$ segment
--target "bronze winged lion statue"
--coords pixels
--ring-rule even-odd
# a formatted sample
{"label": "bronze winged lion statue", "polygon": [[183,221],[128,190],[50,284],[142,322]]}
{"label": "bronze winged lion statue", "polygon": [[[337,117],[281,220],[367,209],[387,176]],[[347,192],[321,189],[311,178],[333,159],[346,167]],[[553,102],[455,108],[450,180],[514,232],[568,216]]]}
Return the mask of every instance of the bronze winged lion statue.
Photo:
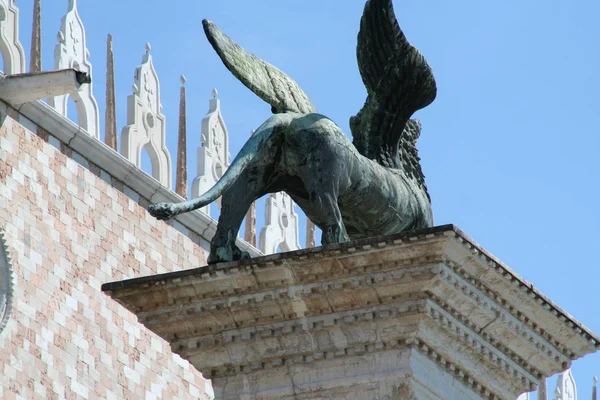
{"label": "bronze winged lion statue", "polygon": [[206,206],[222,195],[222,205],[216,233],[211,243],[209,263],[231,261],[250,257],[234,244],[242,221],[252,202],[266,194],[282,191],[287,193],[322,231],[322,245],[428,227],[433,225],[431,205],[415,145],[421,130],[420,122],[410,119],[414,112],[429,105],[436,97],[436,84],[430,67],[417,49],[410,45],[397,23],[391,0],[368,0],[365,6],[358,36],[357,54],[359,70],[368,94],[365,104],[358,114],[350,119],[352,143],[334,121],[318,113],[308,97],[293,80],[280,70],[241,48],[210,21],[202,21],[206,36],[228,69],[247,87],[272,106],[273,115],[258,128],[241,150],[223,176],[209,191],[197,198],[179,203],[159,203],[149,207],[149,213],[159,219],[165,219]]}

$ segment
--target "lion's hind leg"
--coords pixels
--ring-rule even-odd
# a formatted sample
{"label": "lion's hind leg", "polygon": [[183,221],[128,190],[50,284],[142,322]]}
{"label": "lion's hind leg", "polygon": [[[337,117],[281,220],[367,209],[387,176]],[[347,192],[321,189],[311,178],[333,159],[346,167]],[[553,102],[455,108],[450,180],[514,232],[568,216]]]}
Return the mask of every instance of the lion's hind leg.
{"label": "lion's hind leg", "polygon": [[338,126],[327,118],[315,114],[306,116],[298,121],[297,126],[290,127],[296,129],[293,135],[288,138],[289,143],[288,147],[296,156],[299,160],[297,171],[290,171],[290,175],[299,175],[306,189],[308,213],[313,221],[322,229],[322,244],[328,244],[346,242],[350,240],[343,222],[339,204],[339,195],[348,191],[350,184],[350,165],[348,161],[348,140]]}
{"label": "lion's hind leg", "polygon": [[347,189],[347,173],[341,160],[335,157],[320,156],[318,151],[308,156],[307,168],[304,168],[302,172],[302,179],[307,190],[310,210],[311,219],[322,229],[322,237],[321,242],[323,245],[328,244],[346,242],[350,241],[349,237],[342,219],[342,215],[338,203],[339,193]]}

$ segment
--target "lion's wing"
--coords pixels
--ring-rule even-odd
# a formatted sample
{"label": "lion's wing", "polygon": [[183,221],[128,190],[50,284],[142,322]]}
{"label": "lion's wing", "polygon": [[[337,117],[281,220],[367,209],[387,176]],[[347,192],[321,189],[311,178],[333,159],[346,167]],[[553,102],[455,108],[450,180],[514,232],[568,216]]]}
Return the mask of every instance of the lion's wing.
{"label": "lion's wing", "polygon": [[350,123],[355,145],[361,154],[386,166],[397,168],[401,166],[398,148],[402,148],[403,133],[410,118],[414,112],[430,104],[436,97],[436,83],[429,65],[417,49],[409,44],[396,19],[391,0],[367,0],[361,21],[357,47],[357,56],[360,73],[367,90],[368,96],[364,105],[357,115],[351,118]]}
{"label": "lion's wing", "polygon": [[296,82],[279,69],[248,52],[232,40],[213,23],[207,20],[203,20],[204,31],[209,41],[227,68],[247,87],[262,99],[274,107],[279,112],[295,112],[307,114],[317,111],[309,98]]}

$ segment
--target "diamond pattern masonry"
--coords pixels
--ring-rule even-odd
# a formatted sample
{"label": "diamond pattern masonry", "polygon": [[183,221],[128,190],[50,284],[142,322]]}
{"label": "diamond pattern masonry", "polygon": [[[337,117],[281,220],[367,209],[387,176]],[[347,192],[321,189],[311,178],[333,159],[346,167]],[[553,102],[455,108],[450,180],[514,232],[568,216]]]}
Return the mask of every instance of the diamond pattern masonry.
{"label": "diamond pattern masonry", "polygon": [[15,280],[12,316],[0,336],[0,399],[207,399],[212,397],[210,384],[187,362],[172,353],[167,343],[138,323],[137,318],[100,291],[103,282],[197,267],[206,263],[206,254],[198,244],[199,236],[181,227],[177,229],[153,218],[145,211],[148,201],[49,134],[12,110],[0,106],[0,114],[9,115],[0,128],[0,228],[4,230],[9,251],[12,255]]}

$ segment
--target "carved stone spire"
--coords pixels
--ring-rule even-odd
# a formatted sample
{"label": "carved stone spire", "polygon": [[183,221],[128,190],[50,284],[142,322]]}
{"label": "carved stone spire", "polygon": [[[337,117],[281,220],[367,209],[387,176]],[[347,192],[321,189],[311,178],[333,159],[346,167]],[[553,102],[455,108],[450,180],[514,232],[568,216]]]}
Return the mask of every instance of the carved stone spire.
{"label": "carved stone spire", "polygon": [[250,207],[246,215],[245,225],[244,240],[248,243],[255,247],[256,247],[256,203],[253,202]]}
{"label": "carved stone spire", "polygon": [[539,381],[538,386],[538,391],[537,389],[538,395],[538,400],[548,400],[547,393],[547,385],[546,380],[547,379],[543,378]]}
{"label": "carved stone spire", "polygon": [[598,392],[597,387],[598,379],[595,375],[593,378],[592,399],[593,400],[598,400]]}
{"label": "carved stone spire", "polygon": [[316,247],[316,239],[315,235],[316,233],[315,229],[315,225],[311,220],[307,218],[306,231],[306,248]]}
{"label": "carved stone spire", "polygon": [[0,63],[3,73],[7,75],[18,74],[27,72],[26,70],[25,51],[19,39],[19,10],[15,5],[15,0],[0,0],[0,16],[3,20],[0,24],[0,41],[3,45],[0,48],[0,52],[2,56],[2,60]]}
{"label": "carved stone spire", "polygon": [[[213,98],[209,100],[209,110],[202,120],[201,141],[201,146],[197,151],[197,174],[192,182],[191,197],[197,197],[203,194],[211,188],[223,175],[230,164],[229,143],[228,131],[220,107],[220,101],[217,90],[213,88],[212,95]],[[210,215],[210,207],[207,205],[199,210],[207,215]],[[220,198],[215,201],[219,208],[221,207]]]}
{"label": "carved stone spire", "polygon": [[[86,42],[85,28],[82,19],[78,13],[76,0],[69,0],[67,13],[63,16],[57,38],[58,42],[54,52],[54,70],[60,70],[72,68],[89,75],[93,79],[92,65],[90,61],[90,54]],[[77,113],[77,120],[80,127],[92,137],[99,139],[100,135],[100,116],[98,104],[93,94],[93,83],[91,82],[80,90],[69,94],[48,98],[48,104],[63,116],[68,117],[68,99],[72,98],[76,105]]]}
{"label": "carved stone spire", "polygon": [[577,387],[571,369],[567,369],[558,375],[556,387],[553,399],[560,400],[575,400],[577,396]]}
{"label": "carved stone spire", "polygon": [[260,233],[259,248],[263,254],[274,254],[278,248],[282,251],[291,251],[300,249],[298,223],[298,216],[295,210],[295,204],[292,200],[289,195],[284,192],[272,193],[266,198],[265,205],[265,224]]}
{"label": "carved stone spire", "polygon": [[32,36],[31,43],[30,66],[30,72],[39,72],[42,70],[41,55],[42,50],[41,49],[41,0],[34,0],[33,21]]}
{"label": "carved stone spire", "polygon": [[554,392],[553,395],[553,400],[562,400],[562,392],[561,392],[559,387],[556,387]]}
{"label": "carved stone spire", "polygon": [[141,168],[141,159],[142,149],[146,149],[151,162],[152,176],[165,187],[172,189],[172,171],[171,156],[166,144],[166,120],[162,110],[159,79],[152,62],[151,47],[148,42],[145,49],[145,53],[142,58],[142,62],[137,68],[134,75],[134,83],[132,89],[132,93],[128,98],[127,126],[121,131],[120,144],[120,153],[135,165]]}
{"label": "carved stone spire", "polygon": [[[245,225],[244,240],[248,243],[255,247],[256,247],[256,204],[257,203],[253,202],[247,212],[245,221]],[[254,133],[254,129],[251,133],[251,137]]]}
{"label": "carved stone spire", "polygon": [[178,144],[177,156],[176,179],[176,193],[182,197],[187,199],[187,164],[186,141],[186,97],[185,86],[186,78],[182,75],[180,79],[181,84],[180,93],[180,106],[179,121]]}
{"label": "carved stone spire", "polygon": [[116,111],[115,92],[114,69],[114,56],[112,46],[112,35],[108,33],[107,42],[107,59],[106,82],[106,99],[105,122],[105,143],[114,150],[117,151],[117,140]]}

